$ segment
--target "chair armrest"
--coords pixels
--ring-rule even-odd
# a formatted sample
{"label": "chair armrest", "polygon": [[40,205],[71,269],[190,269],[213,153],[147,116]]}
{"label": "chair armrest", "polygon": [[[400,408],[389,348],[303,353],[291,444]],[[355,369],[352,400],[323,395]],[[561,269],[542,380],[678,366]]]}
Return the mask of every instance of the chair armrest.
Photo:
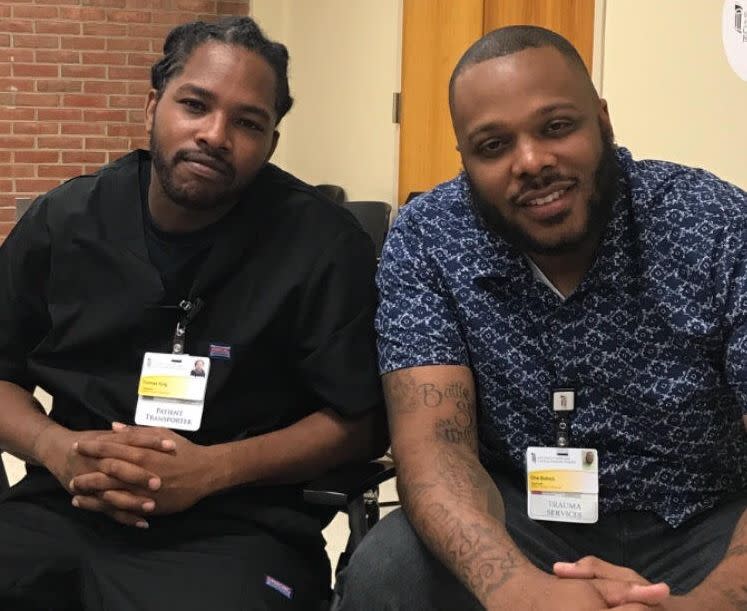
{"label": "chair armrest", "polygon": [[354,500],[360,497],[366,492],[375,488],[383,482],[395,476],[395,468],[392,462],[385,459],[364,463],[358,463],[342,466],[307,484],[303,488],[303,497],[306,502],[319,505],[335,506],[344,509]]}

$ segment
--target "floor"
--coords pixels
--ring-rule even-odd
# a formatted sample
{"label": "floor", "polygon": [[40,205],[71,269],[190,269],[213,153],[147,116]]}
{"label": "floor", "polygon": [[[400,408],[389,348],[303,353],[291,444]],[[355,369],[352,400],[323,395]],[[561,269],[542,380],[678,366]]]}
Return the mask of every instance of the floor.
{"label": "floor", "polygon": [[[339,513],[324,531],[324,536],[327,542],[327,549],[333,568],[335,567],[338,559],[345,547],[349,533],[346,514]],[[1,454],[11,484],[22,478],[25,473],[25,468],[23,462],[7,454]],[[397,501],[397,494],[394,479],[383,484],[380,489],[380,502]],[[36,396],[48,411],[51,404],[51,397],[42,391],[38,391]],[[382,517],[394,508],[386,507],[381,510]]]}

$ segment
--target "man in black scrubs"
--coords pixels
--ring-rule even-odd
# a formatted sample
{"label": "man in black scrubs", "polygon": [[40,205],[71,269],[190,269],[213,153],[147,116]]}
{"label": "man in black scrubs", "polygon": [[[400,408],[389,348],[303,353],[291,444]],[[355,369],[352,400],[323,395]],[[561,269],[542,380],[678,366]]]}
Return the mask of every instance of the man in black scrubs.
{"label": "man in black scrubs", "polygon": [[[370,241],[347,211],[320,198],[312,188],[268,163],[278,140],[277,124],[290,107],[285,46],[266,39],[251,18],[235,18],[215,24],[193,23],[177,27],[166,39],[163,58],[154,65],[145,116],[152,152],[136,151],[92,175],[75,178],[37,200],[0,249],[0,447],[28,460],[28,476],[0,500],[0,609],[316,609],[330,582],[320,529],[327,517],[302,503],[298,484],[341,463],[379,455],[385,447],[372,331],[374,252]],[[55,397],[52,412],[46,417],[30,393],[38,384]],[[189,375],[196,359],[206,362],[205,377]]]}

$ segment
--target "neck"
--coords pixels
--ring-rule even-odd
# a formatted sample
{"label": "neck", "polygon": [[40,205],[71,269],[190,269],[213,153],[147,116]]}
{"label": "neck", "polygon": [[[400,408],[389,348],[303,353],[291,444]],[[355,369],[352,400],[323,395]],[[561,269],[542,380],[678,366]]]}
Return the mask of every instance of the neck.
{"label": "neck", "polygon": [[163,190],[154,168],[151,168],[151,178],[148,190],[148,206],[151,217],[156,226],[163,231],[169,233],[187,233],[199,230],[218,221],[232,209],[236,202],[231,202],[227,204],[205,209],[191,209],[176,204]]}
{"label": "neck", "polygon": [[538,254],[531,252],[527,254],[553,285],[567,298],[578,286],[593,264],[595,259],[598,242],[594,240],[571,253],[559,255]]}

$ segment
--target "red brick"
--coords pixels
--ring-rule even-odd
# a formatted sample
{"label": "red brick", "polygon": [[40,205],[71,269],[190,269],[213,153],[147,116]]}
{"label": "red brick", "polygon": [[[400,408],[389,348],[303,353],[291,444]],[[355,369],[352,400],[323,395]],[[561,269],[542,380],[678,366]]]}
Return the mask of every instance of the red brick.
{"label": "red brick", "polygon": [[102,7],[111,8],[124,8],[126,3],[125,0],[83,0],[82,4],[90,6]]}
{"label": "red brick", "polygon": [[15,223],[13,222],[0,222],[0,236],[8,236],[15,225]]}
{"label": "red brick", "polygon": [[144,137],[139,138],[130,138],[130,149],[134,149],[138,148],[147,149],[148,147],[148,138]]}
{"label": "red brick", "polygon": [[0,18],[10,18],[11,16],[11,7],[7,5],[0,5]]}
{"label": "red brick", "polygon": [[13,6],[13,17],[18,18],[26,18],[38,20],[45,19],[52,19],[58,17],[59,13],[58,8],[53,6]]}
{"label": "red brick", "polygon": [[84,94],[77,95],[77,94],[63,95],[63,102],[64,106],[69,107],[96,108],[103,108],[107,107],[107,103],[106,96],[102,95]]}
{"label": "red brick", "polygon": [[145,120],[145,115],[144,110],[129,110],[127,119],[129,123],[137,123],[144,124]]}
{"label": "red brick", "polygon": [[117,23],[138,24],[151,23],[152,12],[148,11],[114,10],[113,10],[107,10],[107,20]]}
{"label": "red brick", "polygon": [[45,48],[50,49],[59,48],[59,37],[52,35],[45,35],[15,34],[13,37],[13,42],[14,46],[24,48]]}
{"label": "red brick", "polygon": [[105,39],[102,37],[76,36],[72,37],[64,36],[61,39],[61,46],[63,49],[96,50],[103,50],[105,47]]}
{"label": "red brick", "polygon": [[[0,193],[8,193],[13,191],[13,187],[12,180],[0,180]],[[13,204],[14,206],[14,200],[11,200]]]}
{"label": "red brick", "polygon": [[39,194],[44,193],[58,186],[61,181],[57,179],[16,179],[15,182],[16,188],[18,192],[24,192],[32,194]]}
{"label": "red brick", "polygon": [[62,163],[83,163],[102,164],[106,162],[106,153],[99,151],[67,151],[62,153]]}
{"label": "red brick", "polygon": [[41,165],[37,167],[38,175],[41,178],[58,178],[65,179],[80,175],[84,169],[79,165],[72,166],[56,165]]}
{"label": "red brick", "polygon": [[114,161],[129,154],[130,150],[128,147],[127,149],[115,151],[108,152],[108,162]]}
{"label": "red brick", "polygon": [[51,22],[38,21],[36,24],[36,33],[57,34],[62,34],[75,35],[80,34],[81,28],[79,23],[68,21],[57,21]]}
{"label": "red brick", "polygon": [[123,110],[117,110],[108,109],[104,110],[85,110],[83,114],[83,120],[87,122],[95,121],[114,122],[123,122],[127,120],[127,112]]}
{"label": "red brick", "polygon": [[146,67],[125,66],[121,67],[116,66],[108,67],[108,78],[115,80],[132,80],[149,81],[150,77],[150,69]]}
{"label": "red brick", "polygon": [[206,13],[215,14],[216,10],[216,0],[177,0],[177,7],[179,10],[188,11],[196,13]]}
{"label": "red brick", "polygon": [[30,178],[35,176],[35,166],[31,165],[13,164],[0,164],[0,177],[7,178]]}
{"label": "red brick", "polygon": [[110,136],[139,137],[143,137],[145,133],[145,127],[142,125],[118,124],[111,124],[107,126],[107,135]]}
{"label": "red brick", "polygon": [[126,138],[115,138],[104,137],[100,138],[85,138],[85,148],[88,150],[112,150],[125,149],[128,143]]}
{"label": "red brick", "polygon": [[83,144],[83,139],[78,137],[66,136],[40,136],[38,139],[38,148],[43,149],[47,148],[52,149],[65,149],[70,150],[81,149]]}
{"label": "red brick", "polygon": [[61,126],[61,134],[93,135],[105,135],[106,131],[106,123],[63,123]]}
{"label": "red brick", "polygon": [[195,20],[196,16],[194,13],[181,12],[175,11],[165,11],[163,12],[157,12],[153,13],[152,18],[154,24],[166,24],[172,27],[179,24]]}
{"label": "red brick", "polygon": [[54,94],[34,93],[23,93],[15,94],[15,105],[20,106],[32,106],[37,108],[42,107],[57,107],[59,104],[59,95]]}
{"label": "red brick", "polygon": [[109,106],[113,108],[132,108],[134,109],[144,107],[144,101],[142,96],[112,95],[109,99]]}
{"label": "red brick", "polygon": [[19,20],[3,19],[0,23],[0,32],[23,33],[34,33],[34,22],[30,20]]}
{"label": "red brick", "polygon": [[159,42],[159,50],[166,36],[172,29],[174,25],[152,25],[132,24],[128,26],[128,36],[136,37],[156,38]]}
{"label": "red brick", "polygon": [[13,132],[16,134],[34,135],[43,134],[47,135],[59,133],[59,123],[49,122],[34,121],[34,122],[14,122]]}
{"label": "red brick", "polygon": [[34,0],[36,4],[57,5],[75,5],[79,4],[80,0]]}
{"label": "red brick", "polygon": [[217,6],[217,15],[234,15],[245,16],[250,14],[248,2],[232,2],[219,0]]}
{"label": "red brick", "polygon": [[11,71],[11,67],[10,64],[0,64],[0,76],[1,76],[5,77],[10,76]]}
{"label": "red brick", "polygon": [[14,76],[45,77],[59,77],[59,68],[57,65],[41,64],[14,64],[12,66]]}
{"label": "red brick", "polygon": [[36,63],[70,64],[79,64],[81,61],[81,55],[79,51],[63,50],[48,51],[44,50],[36,50]]}
{"label": "red brick", "polygon": [[34,144],[34,136],[6,136],[0,140],[0,148],[7,149],[26,149],[33,148]]}
{"label": "red brick", "polygon": [[85,165],[83,169],[83,174],[88,175],[96,173],[97,171],[101,169],[101,167],[104,163],[102,161],[102,164],[89,165]]}
{"label": "red brick", "polygon": [[63,65],[61,68],[61,76],[68,78],[99,78],[101,79],[106,78],[106,67],[102,66],[87,66]]}
{"label": "red brick", "polygon": [[9,120],[35,120],[37,111],[36,109],[30,108],[3,108],[1,112],[4,119]]}
{"label": "red brick", "polygon": [[137,81],[133,82],[127,82],[127,94],[132,95],[137,95],[146,96],[151,88],[150,82],[146,81]]}
{"label": "red brick", "polygon": [[111,36],[126,36],[127,32],[127,26],[123,24],[101,23],[83,23],[83,34],[86,35],[110,37]]}
{"label": "red brick", "polygon": [[106,18],[106,13],[105,9],[97,8],[85,8],[76,6],[74,7],[60,7],[59,16],[63,19],[67,19],[82,22],[89,22],[104,21]]}
{"label": "red brick", "polygon": [[83,116],[82,110],[73,108],[57,108],[53,109],[38,109],[38,120],[55,121],[81,121]]}
{"label": "red brick", "polygon": [[0,34],[0,47],[10,47],[11,45],[11,35],[9,34]]}
{"label": "red brick", "polygon": [[127,64],[135,66],[150,66],[161,58],[161,54],[155,53],[127,53]]}
{"label": "red brick", "polygon": [[0,222],[15,222],[15,207],[8,207],[6,208],[0,208]]}
{"label": "red brick", "polygon": [[39,151],[36,150],[32,151],[16,151],[14,154],[14,163],[30,163],[34,164],[43,163],[54,163],[58,162],[60,153],[56,151]]}
{"label": "red brick", "polygon": [[34,51],[27,49],[9,49],[0,49],[0,63],[5,62],[25,62],[30,63],[34,62]]}
{"label": "red brick", "polygon": [[94,51],[82,52],[82,60],[84,64],[91,65],[95,64],[104,65],[124,65],[126,62],[126,54],[118,52]]}
{"label": "red brick", "polygon": [[151,39],[127,37],[129,38],[109,38],[106,40],[107,50],[114,51],[147,51],[151,49]]}
{"label": "red brick", "polygon": [[85,81],[83,84],[83,90],[85,93],[106,94],[126,94],[126,83],[113,81]]}
{"label": "red brick", "polygon": [[172,10],[176,9],[176,0],[126,0],[126,8],[131,9],[142,9],[155,11]]}
{"label": "red brick", "polygon": [[0,91],[27,91],[25,92],[33,91],[34,85],[36,81],[29,79],[7,78],[0,78]]}
{"label": "red brick", "polygon": [[36,80],[36,87],[38,92],[80,92],[82,89],[82,82],[72,80],[63,79],[59,80]]}
{"label": "red brick", "polygon": [[[4,121],[0,121],[0,134],[10,134],[13,123],[12,122]],[[2,158],[5,153],[2,155],[0,155],[0,163],[2,160]]]}

